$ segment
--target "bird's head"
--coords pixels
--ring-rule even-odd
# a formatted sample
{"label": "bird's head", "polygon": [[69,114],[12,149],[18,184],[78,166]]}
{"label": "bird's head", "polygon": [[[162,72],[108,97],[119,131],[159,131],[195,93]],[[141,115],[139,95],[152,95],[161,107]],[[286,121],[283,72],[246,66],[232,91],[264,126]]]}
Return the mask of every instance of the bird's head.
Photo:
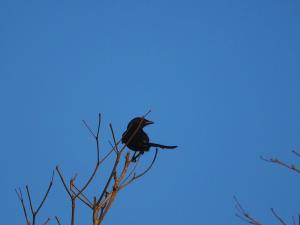
{"label": "bird's head", "polygon": [[129,122],[128,127],[128,128],[131,127],[138,127],[140,124],[141,129],[142,128],[146,126],[154,123],[155,122],[146,119],[142,117],[137,117],[133,119]]}

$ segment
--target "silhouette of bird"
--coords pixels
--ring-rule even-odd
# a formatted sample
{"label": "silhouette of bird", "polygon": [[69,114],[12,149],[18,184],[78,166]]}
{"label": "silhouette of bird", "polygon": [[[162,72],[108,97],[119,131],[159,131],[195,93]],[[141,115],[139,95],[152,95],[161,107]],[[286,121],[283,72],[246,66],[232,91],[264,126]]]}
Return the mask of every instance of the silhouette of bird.
{"label": "silhouette of bird", "polygon": [[123,133],[122,138],[122,143],[126,144],[127,147],[132,150],[139,153],[137,157],[134,153],[133,162],[141,153],[142,155],[145,151],[149,151],[150,148],[153,147],[164,149],[173,149],[177,147],[178,146],[169,146],[160,144],[152,143],[150,141],[148,136],[143,129],[145,126],[155,123],[142,117],[136,117],[130,121],[127,127],[127,130]]}

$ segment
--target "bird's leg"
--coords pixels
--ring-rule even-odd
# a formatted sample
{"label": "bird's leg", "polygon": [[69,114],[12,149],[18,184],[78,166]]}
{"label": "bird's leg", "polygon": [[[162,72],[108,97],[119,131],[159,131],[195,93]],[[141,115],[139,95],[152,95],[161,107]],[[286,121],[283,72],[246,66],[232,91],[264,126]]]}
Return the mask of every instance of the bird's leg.
{"label": "bird's leg", "polygon": [[136,162],[137,159],[143,154],[144,154],[143,150],[142,152],[139,152],[136,156],[136,151],[134,154],[131,160],[131,162]]}
{"label": "bird's leg", "polygon": [[136,152],[134,152],[134,154],[131,159],[131,162],[136,162]]}

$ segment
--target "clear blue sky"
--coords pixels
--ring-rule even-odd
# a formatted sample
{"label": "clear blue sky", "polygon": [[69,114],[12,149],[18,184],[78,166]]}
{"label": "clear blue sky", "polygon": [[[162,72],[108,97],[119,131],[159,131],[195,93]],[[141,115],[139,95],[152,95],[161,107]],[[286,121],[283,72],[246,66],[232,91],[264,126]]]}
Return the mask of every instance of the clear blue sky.
{"label": "clear blue sky", "polygon": [[[233,195],[237,195],[245,208],[268,224],[275,223],[268,208],[273,207],[288,221],[299,212],[299,193],[300,177],[291,172],[260,160],[259,155],[276,156],[288,161],[300,164],[291,154],[291,150],[300,150],[300,63],[300,3],[296,1],[220,1],[167,1],[163,0],[143,1],[39,1],[1,0],[0,5],[0,92],[1,112],[0,121],[1,151],[0,178],[1,220],[3,224],[25,224],[23,215],[13,188],[29,184],[34,194],[34,201],[39,200],[45,190],[53,168],[59,163],[67,178],[78,172],[78,182],[82,181],[91,170],[95,151],[93,140],[80,121],[85,118],[91,125],[95,125],[98,111],[103,113],[102,140],[102,151],[108,149],[109,122],[113,123],[117,136],[121,135],[130,119],[151,109],[149,118],[156,123],[147,130],[153,141],[181,146],[175,151],[161,152],[153,170],[142,179],[121,192],[105,221],[106,225],[120,224],[124,225],[243,224],[235,215]],[[39,217],[42,221],[48,216],[60,215],[64,225],[69,223],[69,201],[56,176],[55,186]],[[90,212],[83,207],[82,212],[77,218],[77,224],[88,224],[91,219]],[[96,184],[87,194],[97,191]],[[145,155],[145,160],[149,160],[152,153]],[[105,181],[99,177],[98,184]]]}

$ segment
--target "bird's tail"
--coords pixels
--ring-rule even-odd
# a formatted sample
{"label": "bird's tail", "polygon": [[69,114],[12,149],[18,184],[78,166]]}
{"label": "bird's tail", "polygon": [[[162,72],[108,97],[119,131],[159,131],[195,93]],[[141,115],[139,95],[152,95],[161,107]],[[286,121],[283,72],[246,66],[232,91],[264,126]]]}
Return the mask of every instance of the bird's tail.
{"label": "bird's tail", "polygon": [[173,149],[177,147],[178,146],[170,146],[164,145],[153,143],[149,143],[149,146],[152,147],[157,147],[163,149]]}

